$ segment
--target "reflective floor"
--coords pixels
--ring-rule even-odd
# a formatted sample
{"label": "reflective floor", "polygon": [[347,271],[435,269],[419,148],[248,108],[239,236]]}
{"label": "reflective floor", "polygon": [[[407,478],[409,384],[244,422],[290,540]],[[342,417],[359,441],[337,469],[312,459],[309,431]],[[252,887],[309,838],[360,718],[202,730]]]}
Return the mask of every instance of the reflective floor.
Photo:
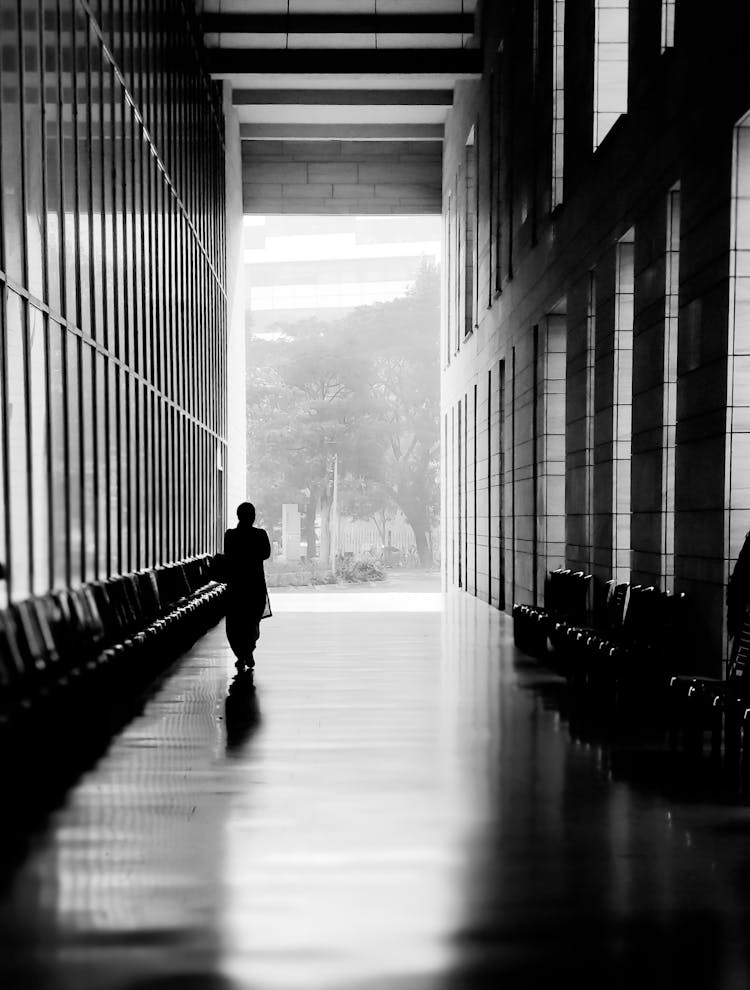
{"label": "reflective floor", "polygon": [[413,595],[411,605],[372,593],[348,596],[346,606],[326,595],[274,597],[275,617],[264,624],[254,685],[236,680],[221,628],[202,640],[51,816],[13,870],[0,898],[0,987],[29,990],[251,990],[255,988],[403,988],[648,987],[746,988],[750,983],[750,807],[674,796],[635,773],[616,774],[616,753],[573,737],[559,706],[560,682],[514,652],[509,618],[466,596]]}

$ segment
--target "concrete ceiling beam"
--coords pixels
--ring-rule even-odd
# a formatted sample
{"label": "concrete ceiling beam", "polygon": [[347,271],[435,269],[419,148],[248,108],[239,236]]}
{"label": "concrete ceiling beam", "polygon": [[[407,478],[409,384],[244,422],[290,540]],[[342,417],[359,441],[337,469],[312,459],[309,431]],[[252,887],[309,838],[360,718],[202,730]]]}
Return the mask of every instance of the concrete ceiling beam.
{"label": "concrete ceiling beam", "polygon": [[451,107],[453,102],[453,89],[431,90],[402,90],[398,89],[378,90],[296,89],[243,89],[234,89],[232,99],[235,106],[270,105],[311,106],[436,106]]}
{"label": "concrete ceiling beam", "polygon": [[275,74],[331,75],[350,74],[401,75],[425,74],[430,75],[450,75],[468,78],[480,78],[482,69],[482,52],[477,49],[225,49],[216,48],[205,51],[209,73],[218,77],[236,74]]}
{"label": "concrete ceiling beam", "polygon": [[444,125],[420,124],[364,124],[360,125],[342,124],[286,124],[244,123],[240,125],[241,140],[279,140],[394,141],[442,141],[444,136]]}
{"label": "concrete ceiling beam", "polygon": [[310,13],[274,14],[230,13],[207,12],[201,16],[201,24],[205,33],[233,34],[415,34],[419,35],[442,34],[463,34],[471,36],[474,30],[474,17],[472,13],[438,14],[377,14],[371,13],[345,14],[341,13],[319,14]]}

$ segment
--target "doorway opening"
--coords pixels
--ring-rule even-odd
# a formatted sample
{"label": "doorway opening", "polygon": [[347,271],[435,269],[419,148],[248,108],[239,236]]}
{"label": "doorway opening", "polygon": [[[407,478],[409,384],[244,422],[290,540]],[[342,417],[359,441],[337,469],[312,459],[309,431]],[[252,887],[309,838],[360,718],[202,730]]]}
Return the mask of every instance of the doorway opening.
{"label": "doorway opening", "polygon": [[316,590],[440,591],[440,385],[439,381],[441,217],[437,216],[246,215],[244,223],[244,256],[247,291],[246,326],[247,380],[247,492],[272,543],[272,557],[266,568],[270,587]]}

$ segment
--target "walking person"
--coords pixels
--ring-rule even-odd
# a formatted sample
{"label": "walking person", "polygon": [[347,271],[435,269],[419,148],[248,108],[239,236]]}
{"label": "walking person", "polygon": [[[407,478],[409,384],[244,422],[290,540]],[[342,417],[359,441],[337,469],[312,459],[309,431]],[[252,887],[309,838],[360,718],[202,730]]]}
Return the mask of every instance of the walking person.
{"label": "walking person", "polygon": [[264,561],[270,557],[271,551],[269,539],[265,530],[254,527],[256,509],[250,502],[244,502],[237,507],[238,525],[226,531],[224,539],[224,566],[227,584],[226,634],[231,648],[237,659],[236,666],[239,672],[254,668],[254,651],[260,632],[260,620],[271,615],[264,570]]}

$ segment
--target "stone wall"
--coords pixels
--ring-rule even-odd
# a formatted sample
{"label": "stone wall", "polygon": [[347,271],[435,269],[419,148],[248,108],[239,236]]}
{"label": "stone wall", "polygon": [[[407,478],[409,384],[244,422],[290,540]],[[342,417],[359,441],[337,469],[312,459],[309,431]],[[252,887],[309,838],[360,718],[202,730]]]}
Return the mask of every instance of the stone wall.
{"label": "stone wall", "polygon": [[[744,310],[730,308],[732,240],[740,227],[731,224],[735,125],[750,108],[750,78],[745,74],[738,6],[706,19],[695,6],[678,4],[675,44],[662,51],[659,3],[630,0],[628,109],[593,151],[595,0],[565,4],[563,201],[553,207],[553,9],[563,5],[542,2],[535,45],[531,3],[484,4],[480,11],[486,66],[482,82],[460,82],[446,128],[443,191],[445,233],[443,326],[444,554],[446,581],[499,606],[542,598],[544,571],[558,563],[593,571],[602,581],[615,574],[689,593],[699,619],[703,667],[713,670],[726,649],[723,622],[725,583],[750,518],[739,455],[731,472],[724,452],[743,449],[737,438],[748,418],[740,344],[728,355]],[[678,196],[678,242],[676,416],[669,424],[664,346],[668,304],[668,204]],[[732,385],[733,417],[727,418],[727,381]],[[479,179],[476,193],[465,177],[474,168]],[[673,527],[673,563],[666,550]],[[673,444],[672,468],[664,446]]]}
{"label": "stone wall", "polygon": [[245,213],[278,214],[412,214],[439,213],[441,208],[442,144],[438,141],[290,141],[244,140],[242,144],[244,207]]}

